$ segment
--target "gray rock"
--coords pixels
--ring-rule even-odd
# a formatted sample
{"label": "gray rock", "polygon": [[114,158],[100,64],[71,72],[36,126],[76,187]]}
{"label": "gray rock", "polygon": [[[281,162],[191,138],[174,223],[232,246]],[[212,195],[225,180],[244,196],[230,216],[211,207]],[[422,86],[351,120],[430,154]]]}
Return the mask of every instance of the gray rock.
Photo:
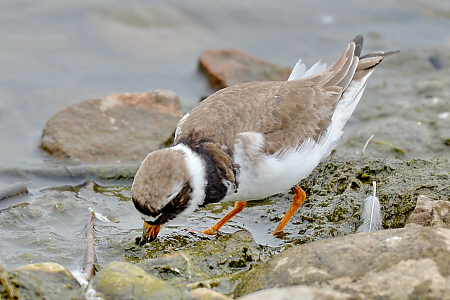
{"label": "gray rock", "polygon": [[331,289],[321,288],[321,289],[308,286],[290,286],[292,287],[274,288],[268,289],[252,293],[236,299],[237,300],[259,300],[263,299],[278,300],[348,300],[365,299],[358,296],[352,295],[346,293],[342,293]]}
{"label": "gray rock", "polygon": [[147,273],[139,267],[129,263],[123,262],[112,262],[99,272],[92,280],[92,286],[99,296],[104,300],[113,299],[159,299],[163,300],[180,299],[184,298],[184,293],[178,288],[154,276]]}
{"label": "gray rock", "polygon": [[418,225],[423,226],[427,226],[439,228],[446,228],[450,229],[450,202],[442,200],[433,200],[428,197],[424,195],[419,195],[417,200],[417,204],[415,208],[407,221],[406,227],[409,227]]}
{"label": "gray rock", "polygon": [[127,161],[142,161],[149,152],[164,147],[171,143],[176,125],[183,114],[180,108],[180,102],[178,97],[174,92],[165,90],[157,90],[142,94],[132,94],[112,95],[100,99],[85,101],[68,106],[49,119],[43,131],[40,147],[53,156],[63,158],[71,158],[86,161],[100,161],[104,162]]}
{"label": "gray rock", "polygon": [[299,285],[307,285],[331,288],[347,293],[364,295],[370,299],[450,299],[450,230],[441,228],[416,227],[400,229],[378,231],[374,233],[364,233],[320,241],[289,249],[248,273],[235,291],[236,297],[263,289]]}
{"label": "gray rock", "polygon": [[204,51],[201,55],[199,63],[200,68],[207,76],[211,87],[218,89],[250,81],[287,80],[292,69],[285,67],[278,67],[264,60],[234,49],[209,49]]}
{"label": "gray rock", "polygon": [[9,274],[9,281],[14,289],[14,294],[20,299],[76,299],[85,299],[83,290],[78,282],[69,271],[59,264],[48,262],[44,263],[40,263],[27,265],[8,272]]}

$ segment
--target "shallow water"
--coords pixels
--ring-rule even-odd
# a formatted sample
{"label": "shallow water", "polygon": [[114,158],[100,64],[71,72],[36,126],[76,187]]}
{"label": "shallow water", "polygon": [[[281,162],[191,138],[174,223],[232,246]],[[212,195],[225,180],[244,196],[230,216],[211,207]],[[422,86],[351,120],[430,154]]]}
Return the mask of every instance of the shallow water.
{"label": "shallow water", "polygon": [[[450,48],[450,5],[441,1],[381,1],[373,2],[355,1],[270,1],[152,1],[38,1],[8,1],[0,3],[0,142],[0,166],[43,166],[64,164],[45,155],[38,147],[42,128],[51,116],[67,105],[84,100],[106,96],[113,93],[143,92],[160,88],[173,90],[179,94],[184,111],[189,111],[201,98],[211,93],[206,80],[197,70],[198,56],[208,47],[237,48],[282,66],[293,66],[300,57],[309,65],[321,59],[329,63],[335,59],[346,44],[358,33],[366,36],[364,52],[383,50],[421,51],[432,56],[434,47],[444,53]],[[140,234],[141,222],[130,202],[129,182],[93,190],[86,189],[80,181],[38,181],[31,179],[26,182],[30,189],[30,195],[2,202],[1,214],[0,260],[10,269],[32,262],[56,261],[69,268],[78,269],[83,265],[84,245],[84,225],[89,215],[88,206],[120,223],[97,223],[98,250],[104,252]],[[266,202],[255,202],[222,230],[227,233],[242,225],[247,228],[259,243],[274,246],[281,245],[281,241],[269,235],[276,222],[265,219]],[[212,224],[218,213],[223,214],[233,204],[216,204],[196,213],[187,224],[173,225],[162,230],[162,235],[181,228],[204,224],[204,228]],[[409,75],[389,78],[389,68],[381,66],[370,79],[366,94],[387,79],[405,84]],[[364,95],[360,107],[355,112],[355,120],[363,121],[372,104],[364,102]],[[8,177],[0,177],[0,188],[15,180]],[[359,126],[351,120],[347,136]],[[99,254],[99,262],[103,264],[113,257],[103,258]],[[391,86],[389,92],[396,93],[395,85]]]}

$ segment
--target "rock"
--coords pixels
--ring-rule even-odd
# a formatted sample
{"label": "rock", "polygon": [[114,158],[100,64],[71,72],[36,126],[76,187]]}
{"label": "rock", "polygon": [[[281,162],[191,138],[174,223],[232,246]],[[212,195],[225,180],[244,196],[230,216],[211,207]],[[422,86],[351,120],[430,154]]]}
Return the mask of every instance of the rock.
{"label": "rock", "polygon": [[[268,255],[263,251],[263,247],[257,245],[249,232],[241,230],[230,234],[226,234],[220,235],[216,238],[200,239],[192,234],[187,236],[187,241],[181,241],[181,237],[177,237],[181,242],[181,246],[174,243],[174,239],[170,238],[166,239],[162,237],[143,247],[147,252],[147,256],[156,257],[152,259],[145,259],[136,264],[150,274],[174,284],[184,286],[188,289],[203,287],[210,288],[217,292],[228,295],[233,293],[235,286],[239,283],[243,273],[264,260],[268,259]],[[171,247],[179,250],[157,257],[161,248],[166,251]]]}
{"label": "rock", "polygon": [[14,288],[14,294],[21,299],[85,299],[83,290],[78,282],[69,271],[59,264],[50,262],[43,263],[32,264],[23,266],[9,272],[9,281]]}
{"label": "rock", "polygon": [[[404,161],[367,158],[343,158],[332,156],[327,160],[318,165],[310,175],[299,183],[308,196],[302,206],[286,226],[278,237],[286,243],[302,244],[318,240],[355,233],[362,222],[361,217],[364,199],[373,193],[372,181],[377,181],[377,193],[381,206],[382,224],[384,228],[399,228],[404,227],[407,219],[416,205],[417,197],[422,194],[434,199],[450,197],[450,177],[448,173],[450,163],[449,159],[432,159],[428,160],[414,159]],[[292,202],[292,195],[286,193],[270,198],[276,201],[272,206],[266,208],[267,212],[267,218],[273,223],[272,228],[276,226]],[[250,215],[251,209],[245,211],[247,220],[259,219],[264,212],[262,207],[257,214]]]}
{"label": "rock", "polygon": [[132,264],[124,262],[112,262],[99,272],[92,280],[92,286],[97,293],[101,298],[106,300],[111,299],[159,299],[163,300],[180,299],[184,298],[184,293],[178,288],[154,276],[147,273],[142,269]]}
{"label": "rock", "polygon": [[230,300],[232,299],[222,294],[216,292],[209,289],[203,288],[199,288],[190,292],[187,297],[186,300]]}
{"label": "rock", "polygon": [[253,81],[287,80],[292,69],[284,67],[278,67],[264,60],[234,49],[209,49],[204,51],[201,55],[199,63],[200,68],[206,75],[209,81],[211,87],[218,89],[246,82]]}
{"label": "rock", "polygon": [[355,234],[343,237],[319,241],[289,249],[265,263],[250,271],[242,280],[242,284],[237,287],[234,295],[239,296],[263,289],[299,285],[311,285],[317,287],[331,288],[344,292],[359,295],[363,295],[370,299],[450,299],[450,230],[442,228],[415,227],[399,229],[383,230],[372,233]]}
{"label": "rock", "polygon": [[15,295],[14,290],[11,283],[9,281],[8,273],[5,268],[2,262],[0,262],[0,298],[3,299],[14,299]]}
{"label": "rock", "polygon": [[321,289],[308,286],[290,286],[292,287],[274,288],[268,289],[252,293],[236,299],[237,300],[259,300],[263,299],[278,300],[287,300],[285,299],[294,300],[348,300],[365,299],[357,296],[339,292],[331,289],[321,288]]}
{"label": "rock", "polygon": [[131,161],[142,161],[149,152],[161,148],[170,144],[177,123],[183,114],[180,108],[180,102],[178,97],[174,92],[166,90],[157,90],[142,94],[131,94],[113,95],[103,98],[69,105],[49,119],[43,131],[40,147],[53,156],[61,158],[71,158],[85,161],[120,162]]}
{"label": "rock", "polygon": [[424,195],[420,195],[417,199],[417,204],[415,208],[406,223],[406,227],[409,227],[417,225],[434,227],[439,228],[446,228],[450,229],[450,202],[442,200],[433,200],[428,197]]}

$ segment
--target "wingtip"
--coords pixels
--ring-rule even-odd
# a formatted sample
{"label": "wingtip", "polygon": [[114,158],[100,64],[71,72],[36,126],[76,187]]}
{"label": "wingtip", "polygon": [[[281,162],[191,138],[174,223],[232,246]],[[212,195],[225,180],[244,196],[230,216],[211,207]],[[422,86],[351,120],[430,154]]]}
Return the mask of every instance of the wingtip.
{"label": "wingtip", "polygon": [[396,50],[394,51],[386,52],[382,55],[385,57],[387,57],[395,54],[400,52],[400,50]]}
{"label": "wingtip", "polygon": [[357,35],[352,41],[355,45],[354,55],[358,57],[359,57],[361,53],[364,40],[364,36],[362,35]]}

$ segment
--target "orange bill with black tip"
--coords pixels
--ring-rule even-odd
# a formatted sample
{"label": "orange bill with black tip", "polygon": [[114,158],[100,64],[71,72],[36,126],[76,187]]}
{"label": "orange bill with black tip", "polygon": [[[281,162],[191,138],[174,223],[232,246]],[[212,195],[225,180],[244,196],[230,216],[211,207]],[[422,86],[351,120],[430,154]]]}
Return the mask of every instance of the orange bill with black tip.
{"label": "orange bill with black tip", "polygon": [[144,220],[143,228],[143,232],[142,241],[145,242],[150,242],[154,240],[157,236],[160,230],[161,225],[160,224],[154,225],[150,224],[145,221]]}

